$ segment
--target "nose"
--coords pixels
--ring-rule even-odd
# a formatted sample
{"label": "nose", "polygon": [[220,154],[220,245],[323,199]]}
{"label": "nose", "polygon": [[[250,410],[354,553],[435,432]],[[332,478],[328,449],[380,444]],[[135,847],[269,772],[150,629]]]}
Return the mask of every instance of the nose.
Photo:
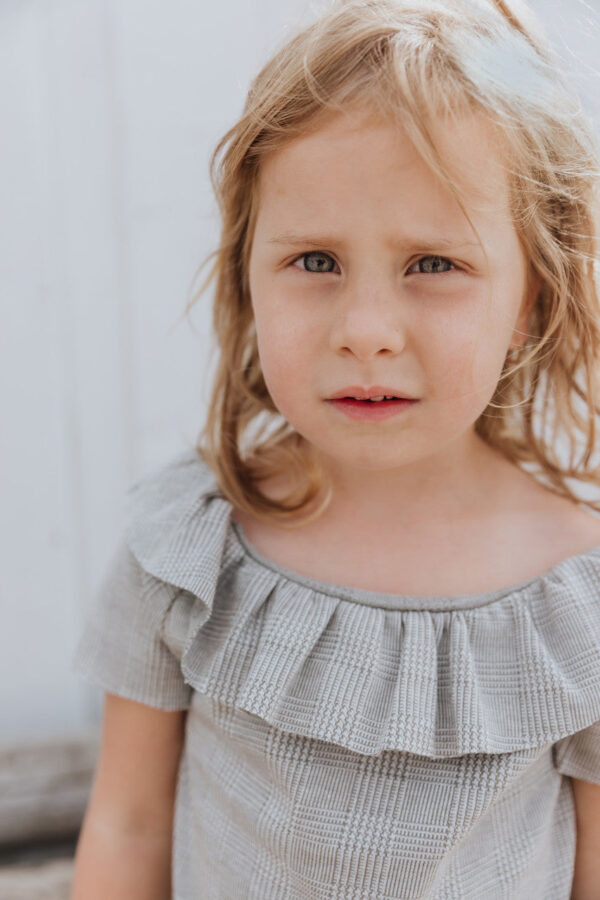
{"label": "nose", "polygon": [[401,352],[406,345],[407,333],[406,324],[403,320],[402,302],[398,286],[388,282],[376,281],[372,278],[356,280],[354,284],[346,284],[338,295],[334,318],[330,332],[330,343],[333,350],[338,353],[351,353],[359,359],[364,360],[378,354],[395,355]]}

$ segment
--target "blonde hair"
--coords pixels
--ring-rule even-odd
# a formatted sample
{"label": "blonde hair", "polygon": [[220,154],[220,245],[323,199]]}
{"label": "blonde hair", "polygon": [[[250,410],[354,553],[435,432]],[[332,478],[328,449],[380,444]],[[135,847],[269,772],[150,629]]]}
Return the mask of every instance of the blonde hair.
{"label": "blonde hair", "polygon": [[[204,260],[215,259],[208,276],[186,311],[214,279],[213,326],[219,352],[208,416],[195,448],[214,471],[224,496],[238,507],[287,528],[315,518],[327,507],[331,494],[309,515],[309,510],[323,487],[324,477],[307,442],[279,414],[269,394],[261,370],[249,292],[248,265],[257,211],[259,168],[267,155],[317,125],[324,110],[341,111],[363,100],[388,120],[400,123],[425,160],[461,200],[428,129],[436,114],[451,117],[465,111],[481,112],[501,136],[508,151],[510,197],[515,226],[533,276],[541,283],[522,347],[509,350],[493,397],[475,424],[476,434],[514,463],[534,464],[553,492],[600,511],[600,505],[576,496],[566,480],[570,478],[600,486],[600,469],[592,464],[598,413],[600,354],[600,305],[595,275],[598,202],[599,150],[579,100],[565,82],[553,53],[526,7],[518,15],[502,0],[487,3],[464,0],[335,0],[327,12],[284,44],[252,81],[240,120],[220,139],[211,157],[210,173],[222,220],[220,246]],[[291,471],[294,489],[280,500],[268,497],[260,491],[261,480]],[[568,435],[570,454],[566,466],[555,452],[561,434]],[[575,456],[583,439],[583,459]]]}

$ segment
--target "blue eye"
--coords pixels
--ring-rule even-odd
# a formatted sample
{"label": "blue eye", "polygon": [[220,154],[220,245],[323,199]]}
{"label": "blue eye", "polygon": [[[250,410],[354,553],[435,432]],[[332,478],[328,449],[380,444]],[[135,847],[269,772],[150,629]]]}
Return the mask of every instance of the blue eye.
{"label": "blue eye", "polygon": [[[442,274],[456,269],[453,263],[445,257],[432,255],[427,255],[414,262],[406,274]],[[296,258],[293,262],[294,265],[298,262],[302,260],[304,264],[301,269],[307,272],[328,274],[334,270],[328,267],[328,263],[335,265],[335,261],[329,254],[319,251],[309,251]],[[418,272],[413,271],[415,266],[418,266]]]}
{"label": "blue eye", "polygon": [[[455,268],[453,263],[445,257],[430,255],[422,257],[414,263],[408,271],[410,274],[415,265],[419,267],[419,274],[441,274],[444,272],[450,271]],[[447,263],[451,268],[441,270],[439,266]]]}
{"label": "blue eye", "polygon": [[[318,251],[313,251],[302,254],[294,260],[294,264],[302,259],[304,262],[303,270],[308,272],[317,273],[328,273],[333,270],[327,268],[327,261],[335,263],[332,257],[325,253]],[[306,261],[311,259],[315,261],[315,268],[307,267]]]}

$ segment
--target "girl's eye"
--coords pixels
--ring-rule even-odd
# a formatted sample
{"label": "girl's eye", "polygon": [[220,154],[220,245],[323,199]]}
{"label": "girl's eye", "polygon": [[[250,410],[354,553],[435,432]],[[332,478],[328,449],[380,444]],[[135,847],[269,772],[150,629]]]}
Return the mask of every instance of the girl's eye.
{"label": "girl's eye", "polygon": [[332,257],[325,253],[318,251],[312,251],[303,254],[295,259],[293,262],[294,265],[301,260],[305,263],[301,268],[305,271],[317,273],[328,273],[333,270],[327,267],[329,262],[335,263]]}
{"label": "girl's eye", "polygon": [[[456,268],[450,260],[445,257],[430,255],[422,257],[413,264],[408,271],[408,274],[413,274],[416,265],[418,268],[418,273],[423,274],[442,274]],[[302,270],[314,273],[329,273],[333,271],[328,265],[335,262],[330,255],[320,251],[310,251],[296,258],[293,262],[294,265],[302,260],[303,263]]]}
{"label": "girl's eye", "polygon": [[[440,274],[444,272],[450,271],[455,268],[454,264],[446,258],[439,256],[435,256],[431,255],[422,257],[413,264],[408,271],[408,274],[412,274],[415,266],[418,266],[420,274]],[[446,264],[452,268],[440,268]]]}

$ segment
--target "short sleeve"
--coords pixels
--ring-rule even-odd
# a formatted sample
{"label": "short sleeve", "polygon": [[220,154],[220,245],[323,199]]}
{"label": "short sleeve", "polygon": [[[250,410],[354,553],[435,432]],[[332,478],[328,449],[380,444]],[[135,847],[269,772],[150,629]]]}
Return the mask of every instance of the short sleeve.
{"label": "short sleeve", "polygon": [[600,785],[600,722],[597,722],[583,730],[560,740],[553,745],[555,767],[560,773]]}
{"label": "short sleeve", "polygon": [[177,644],[165,638],[165,622],[181,591],[173,585],[163,582],[149,573],[140,565],[124,539],[115,552],[84,621],[84,625],[71,660],[71,670],[111,693],[165,710],[180,710],[190,707],[192,688],[183,678]]}

